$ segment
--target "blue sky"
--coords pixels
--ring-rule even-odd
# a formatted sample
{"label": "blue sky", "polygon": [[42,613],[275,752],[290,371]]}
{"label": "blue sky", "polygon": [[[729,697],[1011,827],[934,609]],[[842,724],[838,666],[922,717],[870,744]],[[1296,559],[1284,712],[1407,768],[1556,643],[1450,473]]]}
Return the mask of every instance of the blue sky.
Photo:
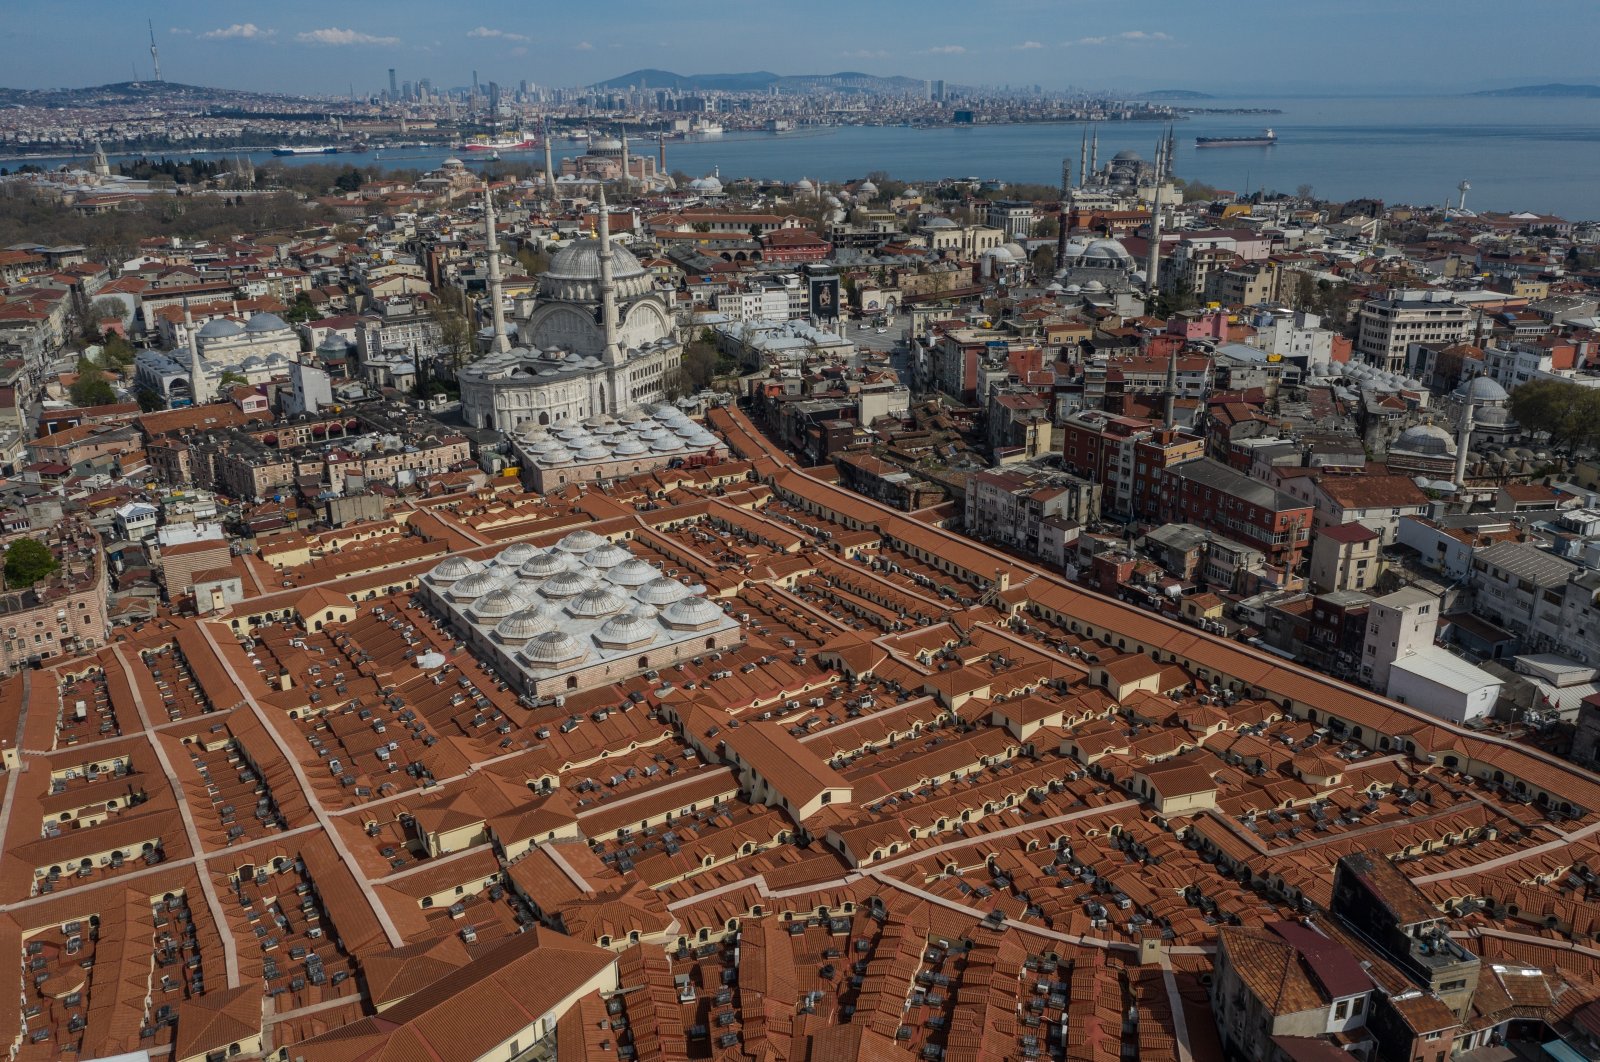
{"label": "blue sky", "polygon": [[0,84],[12,87],[91,85],[151,74],[145,20],[152,18],[167,80],[224,87],[336,93],[379,90],[393,65],[400,80],[430,77],[437,87],[469,84],[473,68],[485,82],[582,85],[648,66],[687,73],[769,70],[785,74],[859,70],[970,83],[1113,89],[1188,88],[1219,93],[1449,93],[1530,82],[1596,80],[1588,44],[1600,19],[1595,0],[1331,0],[1264,3],[1241,0],[777,0],[611,0],[601,3],[536,0],[486,0],[470,5],[361,0],[161,0],[82,0],[68,4],[4,0],[6,31],[0,35]]}

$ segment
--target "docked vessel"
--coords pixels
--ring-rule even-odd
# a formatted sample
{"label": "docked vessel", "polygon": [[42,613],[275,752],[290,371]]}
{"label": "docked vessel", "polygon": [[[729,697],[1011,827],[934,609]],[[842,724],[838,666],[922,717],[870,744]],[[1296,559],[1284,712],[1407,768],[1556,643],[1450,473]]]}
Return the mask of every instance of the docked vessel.
{"label": "docked vessel", "polygon": [[691,134],[704,137],[719,136],[723,134],[724,128],[721,124],[714,122],[701,122],[692,126],[690,130]]}
{"label": "docked vessel", "polygon": [[1277,136],[1273,129],[1269,128],[1264,130],[1262,134],[1257,136],[1236,136],[1196,137],[1196,147],[1247,147],[1270,146],[1276,143]]}
{"label": "docked vessel", "polygon": [[537,137],[514,134],[513,135],[499,138],[492,138],[485,136],[475,137],[464,142],[459,146],[459,150],[470,152],[489,152],[531,150],[540,146]]}
{"label": "docked vessel", "polygon": [[334,146],[278,146],[271,151],[274,156],[323,155],[330,155],[338,153],[338,148]]}

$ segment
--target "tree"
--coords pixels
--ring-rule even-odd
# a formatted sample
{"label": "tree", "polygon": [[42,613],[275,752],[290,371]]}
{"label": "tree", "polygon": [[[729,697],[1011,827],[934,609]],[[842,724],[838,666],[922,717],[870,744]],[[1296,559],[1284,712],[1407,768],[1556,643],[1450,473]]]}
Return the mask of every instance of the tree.
{"label": "tree", "polygon": [[232,387],[246,385],[248,382],[247,378],[241,373],[231,370],[225,370],[221,376],[219,382],[219,388],[224,390]]}
{"label": "tree", "polygon": [[1031,266],[1035,275],[1039,277],[1048,277],[1056,271],[1055,248],[1049,245],[1042,245],[1033,252],[1031,259]]}
{"label": "tree", "polygon": [[443,289],[428,312],[439,331],[439,353],[450,369],[452,377],[471,360],[475,350],[475,329],[464,308],[464,299],[458,295],[452,296],[452,289]]}
{"label": "tree", "polygon": [[59,567],[59,562],[52,552],[42,543],[32,538],[21,538],[11,543],[6,549],[5,572],[7,588],[14,590],[29,587],[53,574]]}
{"label": "tree", "polygon": [[126,311],[125,304],[119,299],[107,297],[93,299],[90,308],[91,323],[97,326],[101,320],[115,319],[120,320],[124,317]]}
{"label": "tree", "polygon": [[1313,186],[1308,183],[1303,183],[1297,186],[1296,193],[1297,198],[1303,201],[1309,202],[1313,200]]}
{"label": "tree", "polygon": [[159,392],[148,386],[140,386],[133,395],[143,413],[154,412],[165,408],[165,402]]}
{"label": "tree", "polygon": [[115,403],[116,399],[115,391],[105,377],[102,371],[88,357],[80,357],[77,364],[77,378],[70,388],[70,398],[75,405],[81,407],[108,405]]}
{"label": "tree", "polygon": [[1592,446],[1600,441],[1600,393],[1579,384],[1556,380],[1532,380],[1517,387],[1510,395],[1509,408],[1512,416],[1526,432],[1547,434],[1553,446],[1569,455],[1581,447]]}
{"label": "tree", "polygon": [[102,350],[102,356],[107,364],[119,370],[125,369],[134,362],[136,351],[132,344],[120,335],[114,333],[107,337]]}
{"label": "tree", "polygon": [[516,259],[528,276],[537,276],[547,271],[550,266],[550,256],[542,251],[524,246],[516,252]]}
{"label": "tree", "polygon": [[296,297],[287,314],[287,320],[291,323],[302,323],[317,317],[318,313],[307,292],[299,292]]}
{"label": "tree", "polygon": [[341,192],[357,192],[365,181],[365,175],[354,166],[346,166],[334,180],[334,188]]}
{"label": "tree", "polygon": [[1051,215],[1040,219],[1033,226],[1031,235],[1036,238],[1053,238],[1059,235],[1061,223],[1059,216]]}

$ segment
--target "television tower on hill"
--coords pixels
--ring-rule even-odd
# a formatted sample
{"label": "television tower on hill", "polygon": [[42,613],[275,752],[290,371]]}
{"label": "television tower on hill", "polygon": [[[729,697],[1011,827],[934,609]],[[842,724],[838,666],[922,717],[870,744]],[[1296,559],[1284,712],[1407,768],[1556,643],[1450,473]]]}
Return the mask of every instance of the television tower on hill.
{"label": "television tower on hill", "polygon": [[147,25],[149,29],[150,43],[150,50],[152,58],[154,71],[154,81],[159,82],[163,81],[155,37],[153,29],[153,20],[147,20]]}

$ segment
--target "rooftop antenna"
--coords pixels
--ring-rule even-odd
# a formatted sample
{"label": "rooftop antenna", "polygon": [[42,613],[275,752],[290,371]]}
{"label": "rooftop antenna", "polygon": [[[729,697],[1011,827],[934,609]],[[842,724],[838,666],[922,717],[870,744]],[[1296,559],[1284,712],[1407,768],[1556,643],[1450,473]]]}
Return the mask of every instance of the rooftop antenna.
{"label": "rooftop antenna", "polygon": [[153,30],[153,20],[147,20],[147,25],[149,30],[150,42],[150,51],[152,56],[154,71],[154,81],[159,82],[163,81],[155,37]]}

